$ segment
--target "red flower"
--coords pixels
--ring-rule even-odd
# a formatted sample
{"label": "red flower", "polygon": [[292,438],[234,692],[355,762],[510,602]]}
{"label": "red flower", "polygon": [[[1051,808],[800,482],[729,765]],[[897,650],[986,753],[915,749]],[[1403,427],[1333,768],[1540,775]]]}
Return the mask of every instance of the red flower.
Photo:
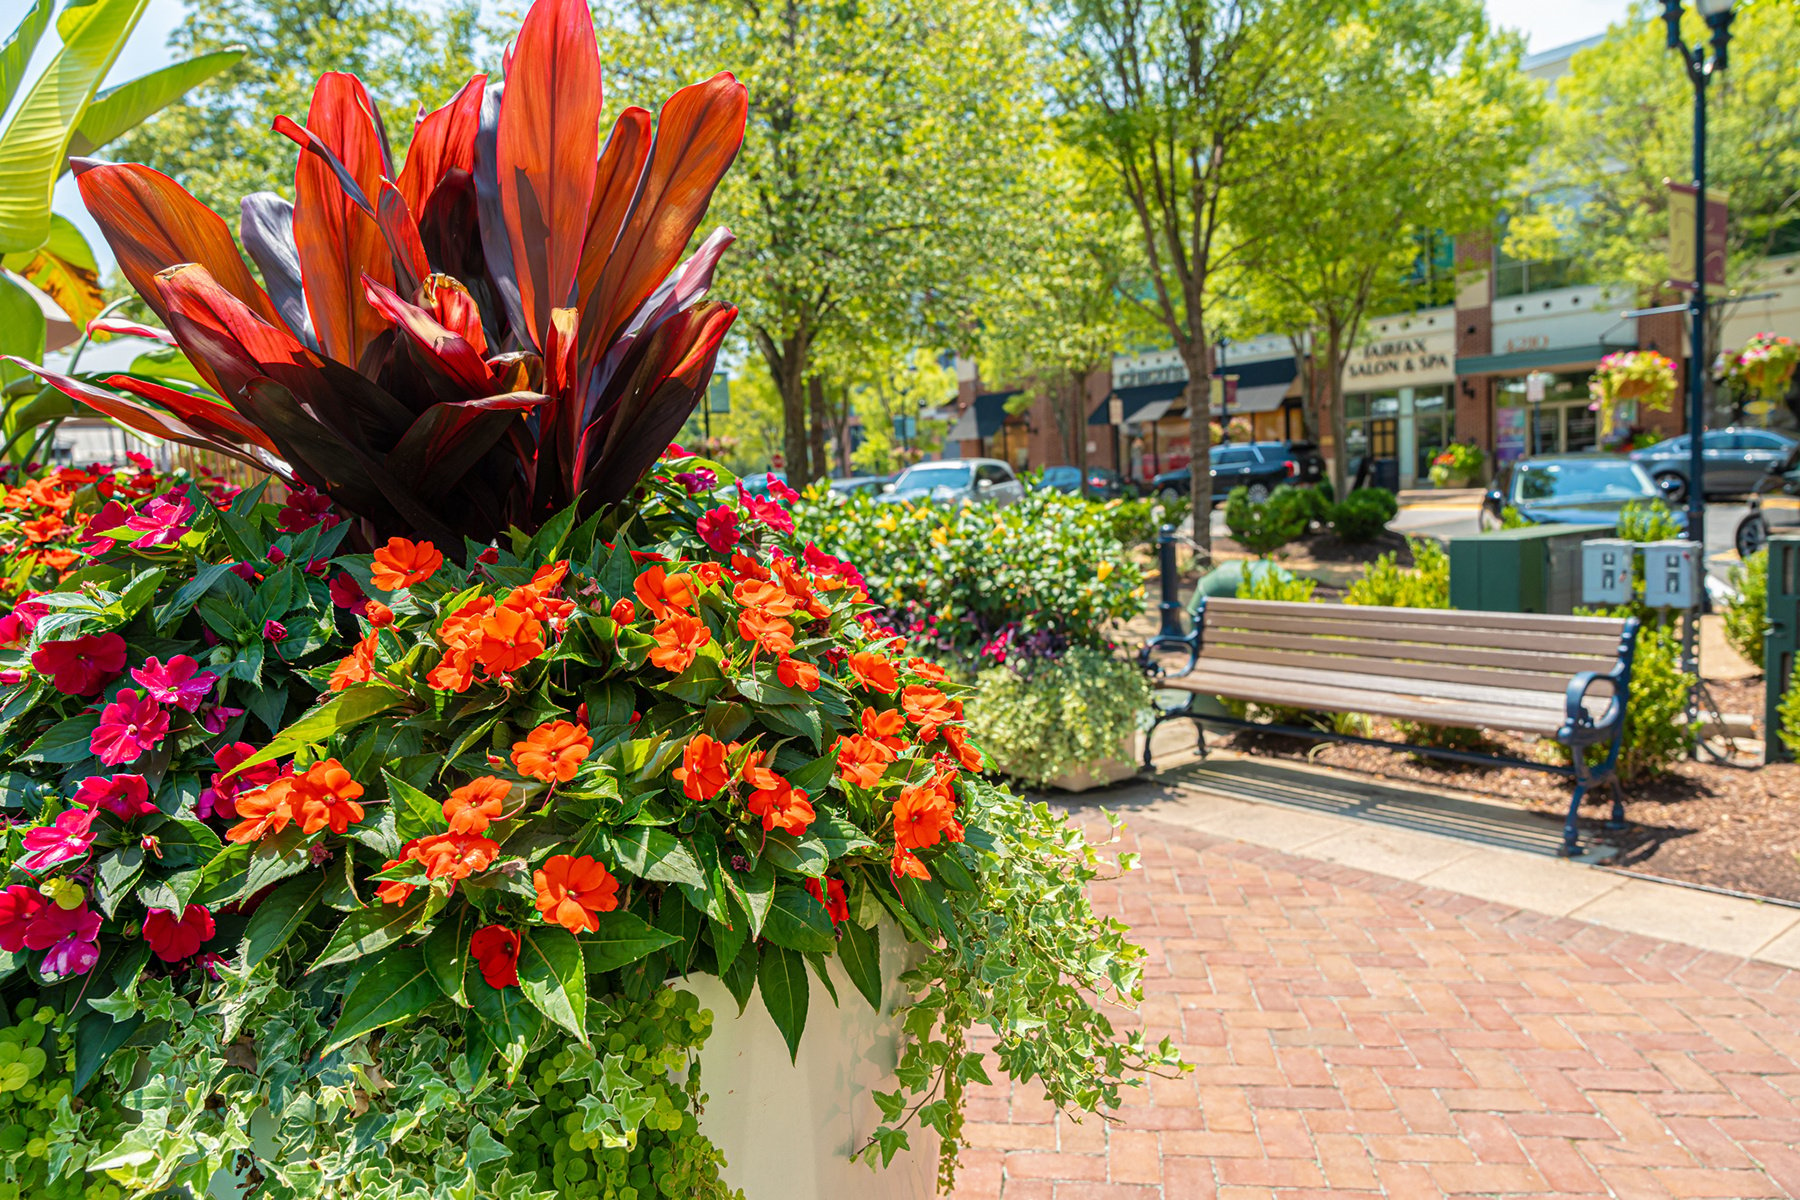
{"label": "red flower", "polygon": [[612,620],[621,625],[630,625],[636,618],[635,606],[630,598],[621,598],[611,606],[610,615]]}
{"label": "red flower", "polygon": [[498,989],[520,985],[517,970],[521,938],[517,932],[497,924],[481,927],[472,935],[469,948],[489,986]]}
{"label": "red flower", "polygon": [[406,538],[394,537],[373,553],[372,580],[375,587],[390,592],[428,580],[444,563],[443,555],[428,541],[414,542]]}
{"label": "red flower", "polygon": [[816,815],[805,791],[794,787],[784,778],[771,770],[756,765],[746,764],[744,778],[754,789],[746,800],[746,806],[752,814],[761,817],[764,830],[770,831],[778,828],[797,836],[804,833]]}
{"label": "red flower", "polygon": [[328,590],[334,606],[348,610],[357,615],[361,615],[367,602],[367,597],[360,584],[348,573],[340,572],[329,581]]}
{"label": "red flower", "polygon": [[271,619],[265,621],[262,633],[264,639],[273,643],[278,643],[286,639],[288,632],[284,624]]}
{"label": "red flower", "polygon": [[110,632],[47,643],[33,654],[31,661],[34,668],[51,676],[52,687],[63,694],[80,696],[96,694],[109,682],[123,673],[126,657],[126,644],[118,634]]}
{"label": "red flower", "polygon": [[537,893],[536,907],[546,921],[562,925],[574,934],[598,930],[597,913],[616,910],[618,882],[605,866],[590,856],[577,857],[562,854],[552,856],[532,876]]}
{"label": "red flower", "polygon": [[15,954],[25,949],[25,936],[35,917],[49,903],[36,888],[25,885],[12,885],[0,892],[0,950]]}
{"label": "red flower", "polygon": [[812,896],[826,907],[829,916],[834,925],[850,920],[845,887],[842,881],[837,879],[828,879],[822,889],[819,880],[810,878],[805,881],[805,888]]}
{"label": "red flower", "polygon": [[200,796],[197,805],[197,815],[203,819],[214,816],[226,819],[236,819],[238,815],[235,801],[239,794],[265,787],[280,777],[281,771],[275,761],[267,761],[233,775],[227,774],[258,751],[251,743],[238,741],[214,752],[214,761],[219,769]]}
{"label": "red flower", "polygon": [[683,793],[689,800],[704,802],[718,795],[730,781],[730,772],[726,764],[727,755],[738,746],[735,742],[727,746],[706,734],[698,734],[690,740],[684,748],[682,765],[673,770],[672,777],[683,786]]}
{"label": "red flower", "polygon": [[873,651],[860,651],[850,655],[848,661],[850,673],[858,686],[881,693],[892,694],[899,689],[898,673],[892,661]]}
{"label": "red flower", "polygon": [[739,521],[737,513],[729,507],[722,505],[700,516],[696,527],[700,537],[715,552],[724,553],[737,544],[740,538]]}
{"label": "red flower", "polygon": [[131,689],[120,689],[113,702],[102,709],[99,723],[90,736],[90,750],[109,766],[134,761],[159,744],[170,730],[169,714],[150,699]]}
{"label": "red flower", "polygon": [[197,953],[202,945],[215,935],[215,921],[205,905],[189,904],[179,919],[169,910],[158,908],[149,909],[142,927],[143,936],[153,953],[165,962],[174,963],[188,958]]}
{"label": "red flower", "polygon": [[591,753],[594,743],[587,730],[567,721],[557,720],[538,726],[524,740],[514,743],[511,756],[513,764],[521,773],[546,783],[567,782],[572,779],[578,767]]}
{"label": "red flower", "polygon": [[788,687],[795,687],[808,692],[816,691],[820,684],[818,666],[783,654],[778,661],[777,674],[779,682]]}

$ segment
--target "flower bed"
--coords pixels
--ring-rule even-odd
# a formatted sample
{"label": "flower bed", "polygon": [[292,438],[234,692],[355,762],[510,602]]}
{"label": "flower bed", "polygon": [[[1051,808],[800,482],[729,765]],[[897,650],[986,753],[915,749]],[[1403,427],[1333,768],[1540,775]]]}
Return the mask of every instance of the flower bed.
{"label": "flower bed", "polygon": [[[135,469],[14,481],[4,503],[20,524],[4,565],[19,599],[0,623],[0,800],[8,814],[0,911],[0,1097],[21,1119],[0,1131],[0,1172],[34,1196],[152,1196],[231,1185],[250,1197],[729,1195],[727,1167],[700,1128],[696,1049],[717,1020],[669,985],[692,972],[717,977],[741,1008],[758,996],[791,1049],[816,1004],[875,1001],[884,928],[916,948],[894,1078],[859,1153],[885,1162],[923,1125],[942,1137],[946,1180],[960,1145],[962,1087],[985,1074],[969,1031],[990,1025],[999,1067],[1074,1109],[1111,1107],[1134,1073],[1178,1059],[1114,1029],[1091,999],[1135,1000],[1140,952],[1086,904],[1094,849],[1056,816],[982,780],[956,683],[877,619],[854,566],[794,536],[785,498],[748,495],[716,464],[665,445],[702,393],[732,308],[702,299],[724,232],[678,263],[742,131],[744,90],[725,74],[671,98],[654,137],[643,110],[629,109],[598,156],[599,64],[585,6],[542,0],[525,17],[503,98],[477,80],[421,123],[404,171],[385,163],[372,103],[350,75],[322,78],[307,123],[276,122],[305,151],[292,218],[249,204],[244,237],[272,290],[250,279],[224,227],[166,179],[139,167],[80,164],[77,178],[124,271],[212,387],[206,392],[38,373],[80,402],[151,433],[261,466],[292,489],[284,505]],[[834,958],[859,996],[813,987]],[[627,181],[617,194],[568,203],[598,176]],[[54,513],[61,525],[39,541],[24,526]],[[764,1120],[717,1101],[708,1119]]]}

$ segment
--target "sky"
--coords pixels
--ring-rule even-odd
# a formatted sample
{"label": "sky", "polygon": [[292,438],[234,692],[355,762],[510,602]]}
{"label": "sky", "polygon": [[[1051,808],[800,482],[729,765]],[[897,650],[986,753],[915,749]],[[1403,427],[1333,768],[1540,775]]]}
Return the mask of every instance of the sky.
{"label": "sky", "polygon": [[[1526,35],[1529,51],[1536,52],[1596,35],[1624,16],[1630,0],[1489,0],[1489,11],[1496,25],[1520,30]],[[109,78],[109,83],[125,80],[167,64],[172,59],[166,44],[168,36],[183,17],[183,0],[149,0],[147,9]],[[73,219],[94,246],[104,271],[111,267],[111,257],[97,229],[82,208],[72,180],[65,175],[56,192],[55,209]],[[24,0],[0,0],[0,32],[10,32],[24,10]],[[50,46],[40,44],[36,60],[41,62]],[[54,43],[53,26],[43,42]]]}

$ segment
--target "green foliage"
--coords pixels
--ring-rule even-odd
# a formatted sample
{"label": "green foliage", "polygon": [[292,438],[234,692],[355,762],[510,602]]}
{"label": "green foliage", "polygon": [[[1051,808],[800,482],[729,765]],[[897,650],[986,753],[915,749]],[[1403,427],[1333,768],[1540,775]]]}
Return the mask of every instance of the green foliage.
{"label": "green foliage", "polygon": [[1265,562],[1248,564],[1244,571],[1236,593],[1237,598],[1272,601],[1299,602],[1313,602],[1317,584],[1315,580],[1293,575],[1282,570],[1273,563]]}
{"label": "green foliage", "polygon": [[1516,506],[1508,504],[1503,507],[1501,517],[1501,529],[1515,529],[1528,527],[1531,523],[1525,519]]}
{"label": "green foliage", "polygon": [[1767,628],[1768,551],[1764,548],[1731,567],[1727,581],[1736,595],[1724,608],[1723,619],[1726,638],[1735,651],[1751,665],[1760,668],[1764,665],[1764,639]]}
{"label": "green foliage", "polygon": [[1302,536],[1310,526],[1313,503],[1304,494],[1304,489],[1283,485],[1276,488],[1263,503],[1256,503],[1250,499],[1247,488],[1240,486],[1231,491],[1226,503],[1225,522],[1233,540],[1256,555],[1264,556]]}
{"label": "green foliage", "polygon": [[1454,442],[1434,457],[1428,473],[1431,483],[1437,487],[1449,487],[1453,479],[1478,479],[1486,461],[1486,456],[1479,446],[1470,443]]}
{"label": "green foliage", "polygon": [[1110,536],[1127,548],[1143,545],[1156,546],[1162,525],[1181,525],[1191,509],[1186,496],[1167,503],[1155,496],[1142,497],[1121,497],[1099,503],[1095,514],[1096,518],[1105,522]]}
{"label": "green foliage", "polygon": [[966,707],[970,733],[1001,771],[1029,786],[1038,787],[1067,772],[1111,758],[1130,757],[1128,740],[1150,707],[1151,693],[1144,673],[1135,662],[1098,650],[1078,646],[1060,659],[1023,674],[1002,666],[984,671],[977,677],[975,694]]}
{"label": "green foliage", "polygon": [[1640,629],[1632,669],[1619,768],[1620,779],[1627,784],[1660,775],[1690,754],[1694,743],[1693,727],[1684,720],[1694,677],[1681,669],[1681,639],[1677,625],[1647,624]]}
{"label": "green foliage", "polygon": [[1444,546],[1435,539],[1423,536],[1406,538],[1415,563],[1411,569],[1398,567],[1396,552],[1383,553],[1348,590],[1342,602],[1354,605],[1441,609],[1449,609],[1449,558]]}
{"label": "green foliage", "polygon": [[1800,758],[1800,664],[1797,664],[1795,672],[1777,708],[1779,727],[1777,733],[1783,745],[1791,756]]}
{"label": "green foliage", "polygon": [[1342,501],[1332,506],[1329,520],[1332,531],[1340,540],[1352,543],[1367,542],[1378,537],[1397,513],[1398,505],[1393,493],[1381,488],[1370,487],[1353,491]]}
{"label": "green foliage", "polygon": [[1663,500],[1629,501],[1620,511],[1616,535],[1623,539],[1641,543],[1672,539],[1680,537],[1680,526],[1677,516]]}
{"label": "green foliage", "polygon": [[19,1000],[13,1011],[13,1023],[0,1027],[0,1174],[0,1200],[120,1200],[121,1190],[102,1176],[83,1174],[93,1156],[91,1148],[109,1143],[128,1119],[113,1093],[99,1091],[78,1101],[75,1088],[77,1065],[75,1022],[28,997]]}
{"label": "green foliage", "polygon": [[1106,626],[1141,611],[1143,575],[1115,538],[1107,505],[1055,492],[1034,491],[1009,506],[880,503],[874,497],[857,497],[844,504],[801,504],[795,511],[797,535],[830,553],[862,565],[867,592],[901,634],[967,670],[1011,659],[1015,652],[1029,658],[1058,653],[1064,646],[1107,646]]}

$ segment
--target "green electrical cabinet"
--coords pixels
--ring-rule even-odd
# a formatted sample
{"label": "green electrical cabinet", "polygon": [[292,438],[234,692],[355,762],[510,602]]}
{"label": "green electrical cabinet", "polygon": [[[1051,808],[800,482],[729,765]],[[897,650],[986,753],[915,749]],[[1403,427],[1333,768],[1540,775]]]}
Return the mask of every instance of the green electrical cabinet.
{"label": "green electrical cabinet", "polygon": [[1611,536],[1614,526],[1554,524],[1504,530],[1449,539],[1450,603],[1456,609],[1548,614],[1569,614],[1581,603],[1581,543],[1590,539]]}
{"label": "green electrical cabinet", "polygon": [[1797,654],[1800,650],[1800,531],[1783,531],[1771,534],[1767,547],[1768,559],[1767,603],[1764,648],[1765,694],[1764,730],[1765,738],[1765,762],[1792,761],[1778,733],[1780,726],[1777,711],[1793,678]]}

